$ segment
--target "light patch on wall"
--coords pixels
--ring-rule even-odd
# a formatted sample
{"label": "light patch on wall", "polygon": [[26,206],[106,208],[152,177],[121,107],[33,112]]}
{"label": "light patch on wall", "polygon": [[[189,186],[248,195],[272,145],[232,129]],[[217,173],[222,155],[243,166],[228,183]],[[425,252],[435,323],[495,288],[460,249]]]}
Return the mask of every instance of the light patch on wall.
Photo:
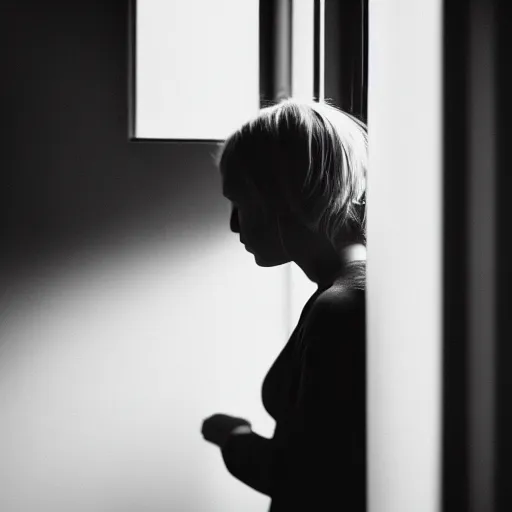
{"label": "light patch on wall", "polygon": [[22,287],[12,290],[1,328],[3,344],[0,380],[0,510],[7,512],[35,510],[53,512],[115,510],[127,512],[177,510],[190,512],[241,509],[255,512],[268,506],[268,498],[251,490],[232,477],[224,467],[217,449],[203,440],[200,434],[201,421],[217,411],[247,417],[261,434],[271,436],[274,423],[262,408],[260,392],[263,378],[285,341],[284,290],[283,267],[262,270],[224,227],[205,252],[200,237],[178,244],[165,240],[120,251],[95,249],[95,255],[84,252],[63,264],[48,265]]}
{"label": "light patch on wall", "polygon": [[259,111],[259,2],[255,0],[186,0],[138,0],[136,7],[135,96],[135,138],[178,139],[225,139],[229,133]]}
{"label": "light patch on wall", "polygon": [[292,96],[297,99],[313,100],[314,94],[314,0],[294,0],[292,4]]}

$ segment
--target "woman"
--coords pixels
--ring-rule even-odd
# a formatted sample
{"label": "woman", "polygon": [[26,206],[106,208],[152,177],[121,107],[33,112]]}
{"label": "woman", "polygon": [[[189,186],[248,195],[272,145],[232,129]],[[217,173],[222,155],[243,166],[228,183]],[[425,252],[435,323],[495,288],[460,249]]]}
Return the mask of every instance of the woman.
{"label": "woman", "polygon": [[254,489],[271,497],[270,512],[344,510],[356,512],[365,510],[365,273],[366,243],[365,197],[367,160],[367,131],[363,123],[325,103],[286,100],[265,109],[229,137],[222,146],[219,164],[225,197],[232,202],[231,227],[260,266],[268,267],[295,262],[319,288],[306,303],[294,332],[265,377],[262,390],[263,405],[276,422],[274,435],[270,440],[253,432],[249,420],[217,413],[204,421],[202,431],[204,438],[220,447],[225,464],[230,473]]}

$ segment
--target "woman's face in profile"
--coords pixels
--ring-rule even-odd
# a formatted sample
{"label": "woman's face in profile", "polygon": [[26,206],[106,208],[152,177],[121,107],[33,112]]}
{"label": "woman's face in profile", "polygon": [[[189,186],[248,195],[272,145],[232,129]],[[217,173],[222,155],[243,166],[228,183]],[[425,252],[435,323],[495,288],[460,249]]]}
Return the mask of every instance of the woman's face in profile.
{"label": "woman's face in profile", "polygon": [[260,202],[249,194],[242,185],[236,185],[223,177],[223,188],[224,196],[230,200],[232,208],[230,219],[230,227],[233,233],[239,234],[240,242],[245,246],[246,250],[254,255],[256,263],[260,266],[265,267],[275,266],[291,262],[281,241],[277,216],[266,210]]}

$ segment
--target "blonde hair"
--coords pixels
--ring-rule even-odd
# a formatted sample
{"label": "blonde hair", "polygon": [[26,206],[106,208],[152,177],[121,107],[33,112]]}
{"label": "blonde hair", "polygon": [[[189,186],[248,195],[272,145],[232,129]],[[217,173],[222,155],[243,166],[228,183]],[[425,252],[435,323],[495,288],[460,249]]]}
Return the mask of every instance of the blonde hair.
{"label": "blonde hair", "polygon": [[311,229],[326,236],[335,248],[348,241],[366,243],[366,214],[365,199],[368,153],[367,127],[363,122],[327,103],[286,99],[275,105],[263,108],[259,114],[229,136],[221,146],[216,158],[217,166],[228,181],[236,183],[273,212],[296,215]]}

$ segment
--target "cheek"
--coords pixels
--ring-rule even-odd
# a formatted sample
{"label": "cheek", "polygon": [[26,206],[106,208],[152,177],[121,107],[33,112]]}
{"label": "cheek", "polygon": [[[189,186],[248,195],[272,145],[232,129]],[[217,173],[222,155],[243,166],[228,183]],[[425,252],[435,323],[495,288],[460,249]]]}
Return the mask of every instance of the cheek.
{"label": "cheek", "polygon": [[252,210],[240,210],[239,208],[238,212],[237,221],[241,232],[249,236],[260,236],[267,228],[265,221],[262,216],[258,211]]}
{"label": "cheek", "polygon": [[255,208],[251,210],[238,211],[238,220],[242,237],[246,241],[267,252],[273,252],[280,251],[282,247],[279,230],[276,218],[271,216],[266,212]]}
{"label": "cheek", "polygon": [[258,232],[257,236],[261,244],[269,254],[279,254],[283,253],[283,244],[279,232],[276,225],[266,225],[262,230]]}

